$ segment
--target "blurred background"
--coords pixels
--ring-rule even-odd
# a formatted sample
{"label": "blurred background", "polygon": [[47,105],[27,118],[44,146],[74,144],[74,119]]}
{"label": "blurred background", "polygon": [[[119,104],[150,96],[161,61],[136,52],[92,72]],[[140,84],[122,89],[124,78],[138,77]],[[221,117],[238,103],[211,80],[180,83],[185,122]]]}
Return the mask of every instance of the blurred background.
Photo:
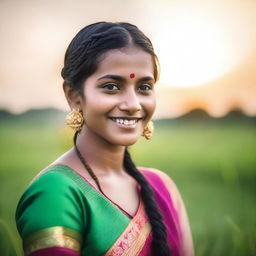
{"label": "blurred background", "polygon": [[222,255],[231,256],[256,255],[256,129],[256,1],[252,0],[140,0],[78,1],[64,0],[29,0],[25,1],[11,0],[0,0],[0,31],[1,35],[0,60],[0,157],[0,254],[5,256],[22,255],[20,239],[15,227],[15,210],[18,200],[33,176],[72,146],[71,133],[64,125],[65,113],[69,110],[62,91],[62,80],[60,73],[66,48],[73,37],[84,26],[97,21],[127,21],[135,24],[152,40],[161,65],[161,77],[156,87],[157,97],[157,109],[155,113],[155,133],[153,139],[149,142],[142,139],[130,149],[137,165],[158,168],[170,175],[179,188],[185,202],[190,220],[195,247],[196,255],[218,256]]}

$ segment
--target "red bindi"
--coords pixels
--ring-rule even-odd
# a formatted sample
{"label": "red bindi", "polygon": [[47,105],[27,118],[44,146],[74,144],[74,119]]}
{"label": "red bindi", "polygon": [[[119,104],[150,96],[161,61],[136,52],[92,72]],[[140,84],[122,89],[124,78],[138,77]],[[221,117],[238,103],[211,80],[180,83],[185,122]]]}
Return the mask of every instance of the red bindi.
{"label": "red bindi", "polygon": [[130,78],[134,78],[135,76],[134,72],[133,74],[132,72],[130,75]]}

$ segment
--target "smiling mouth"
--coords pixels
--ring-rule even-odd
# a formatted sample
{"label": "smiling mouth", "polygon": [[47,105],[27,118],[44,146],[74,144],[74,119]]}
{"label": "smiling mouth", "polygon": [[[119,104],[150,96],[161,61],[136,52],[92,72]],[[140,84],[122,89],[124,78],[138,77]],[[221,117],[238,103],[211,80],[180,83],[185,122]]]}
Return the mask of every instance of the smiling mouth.
{"label": "smiling mouth", "polygon": [[143,118],[132,118],[126,119],[128,118],[123,118],[117,117],[119,118],[110,117],[111,120],[118,124],[122,126],[131,127],[135,127],[135,125]]}

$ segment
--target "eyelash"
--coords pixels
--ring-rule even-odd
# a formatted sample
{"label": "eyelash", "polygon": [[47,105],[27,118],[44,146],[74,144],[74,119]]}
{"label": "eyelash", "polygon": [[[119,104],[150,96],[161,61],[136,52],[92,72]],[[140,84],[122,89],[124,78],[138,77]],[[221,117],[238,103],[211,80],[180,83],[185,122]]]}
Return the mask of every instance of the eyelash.
{"label": "eyelash", "polygon": [[[148,88],[145,91],[147,91],[147,90],[152,90],[152,85],[149,84],[144,84],[140,86],[141,87],[143,86],[145,88],[145,87]],[[143,90],[144,91],[144,90]]]}
{"label": "eyelash", "polygon": [[[108,84],[104,84],[101,88],[106,89],[113,92],[114,91],[120,90],[120,89],[117,84],[113,83],[106,83]],[[140,88],[139,91],[147,91],[152,90],[152,85],[148,84],[143,84],[137,88],[143,87],[142,86],[145,88],[145,87],[148,89],[144,90],[140,90]],[[111,89],[108,87],[112,86],[112,89]],[[113,89],[113,87],[115,87],[118,89]]]}
{"label": "eyelash", "polygon": [[[117,91],[119,89],[118,86],[114,83],[106,83],[108,84],[104,84],[102,87],[103,89],[107,89],[111,91]],[[111,89],[113,90],[109,89],[109,86],[113,86],[114,88],[114,86],[118,88],[118,89]]]}

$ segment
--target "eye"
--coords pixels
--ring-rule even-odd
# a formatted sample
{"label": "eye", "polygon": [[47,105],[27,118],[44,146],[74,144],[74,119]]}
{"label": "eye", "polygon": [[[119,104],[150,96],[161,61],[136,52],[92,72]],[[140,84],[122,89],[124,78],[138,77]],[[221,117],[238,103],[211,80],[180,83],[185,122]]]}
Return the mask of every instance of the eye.
{"label": "eye", "polygon": [[103,84],[102,88],[112,91],[116,91],[119,90],[118,86],[114,83],[108,83],[104,85]]}
{"label": "eye", "polygon": [[147,91],[152,89],[152,85],[148,84],[141,84],[143,85],[139,86],[138,90],[143,91]]}

